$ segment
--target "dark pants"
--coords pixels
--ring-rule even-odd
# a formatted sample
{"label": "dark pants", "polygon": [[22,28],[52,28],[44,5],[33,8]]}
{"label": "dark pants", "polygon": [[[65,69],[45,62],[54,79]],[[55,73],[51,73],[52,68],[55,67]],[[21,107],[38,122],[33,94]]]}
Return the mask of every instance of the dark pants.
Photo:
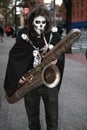
{"label": "dark pants", "polygon": [[40,98],[41,96],[44,103],[45,109],[46,122],[47,126],[47,130],[58,130],[58,91],[57,87],[53,88],[48,88],[44,86],[42,86],[40,87],[36,89],[35,89],[29,93],[24,97],[25,105],[26,110],[29,122],[29,126],[30,130],[41,130],[40,123],[39,115],[40,113]]}

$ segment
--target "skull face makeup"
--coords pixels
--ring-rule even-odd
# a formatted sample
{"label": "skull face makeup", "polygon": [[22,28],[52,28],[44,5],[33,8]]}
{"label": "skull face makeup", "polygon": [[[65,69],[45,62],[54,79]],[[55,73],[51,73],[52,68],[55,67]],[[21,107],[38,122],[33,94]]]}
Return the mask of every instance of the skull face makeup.
{"label": "skull face makeup", "polygon": [[38,16],[34,18],[33,23],[35,31],[40,35],[41,35],[42,31],[43,33],[46,25],[46,18],[42,16]]}

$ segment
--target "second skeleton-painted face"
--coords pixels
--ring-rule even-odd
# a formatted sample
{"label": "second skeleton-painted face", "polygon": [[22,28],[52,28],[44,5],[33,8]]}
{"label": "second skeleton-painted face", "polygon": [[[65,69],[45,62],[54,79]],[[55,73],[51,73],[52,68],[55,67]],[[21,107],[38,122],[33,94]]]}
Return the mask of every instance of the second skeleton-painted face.
{"label": "second skeleton-painted face", "polygon": [[46,25],[46,18],[42,16],[38,16],[34,18],[33,23],[35,31],[40,35],[41,35],[42,31],[43,33]]}

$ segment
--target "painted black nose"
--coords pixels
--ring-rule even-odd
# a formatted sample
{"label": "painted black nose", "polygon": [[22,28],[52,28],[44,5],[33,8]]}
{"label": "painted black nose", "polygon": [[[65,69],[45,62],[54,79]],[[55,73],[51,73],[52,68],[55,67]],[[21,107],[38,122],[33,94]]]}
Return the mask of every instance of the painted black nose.
{"label": "painted black nose", "polygon": [[42,28],[42,25],[39,26]]}

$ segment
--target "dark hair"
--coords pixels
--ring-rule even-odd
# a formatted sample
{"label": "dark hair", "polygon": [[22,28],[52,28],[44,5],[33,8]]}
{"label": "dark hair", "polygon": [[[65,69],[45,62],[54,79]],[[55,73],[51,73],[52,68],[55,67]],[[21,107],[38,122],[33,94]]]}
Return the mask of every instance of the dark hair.
{"label": "dark hair", "polygon": [[34,35],[35,30],[34,32],[33,24],[32,24],[35,17],[40,16],[44,16],[46,19],[47,24],[46,25],[44,33],[47,33],[50,29],[52,25],[52,20],[50,11],[47,9],[47,7],[42,4],[38,4],[34,6],[32,6],[34,7],[30,9],[28,17],[28,27],[32,35],[33,33]]}

